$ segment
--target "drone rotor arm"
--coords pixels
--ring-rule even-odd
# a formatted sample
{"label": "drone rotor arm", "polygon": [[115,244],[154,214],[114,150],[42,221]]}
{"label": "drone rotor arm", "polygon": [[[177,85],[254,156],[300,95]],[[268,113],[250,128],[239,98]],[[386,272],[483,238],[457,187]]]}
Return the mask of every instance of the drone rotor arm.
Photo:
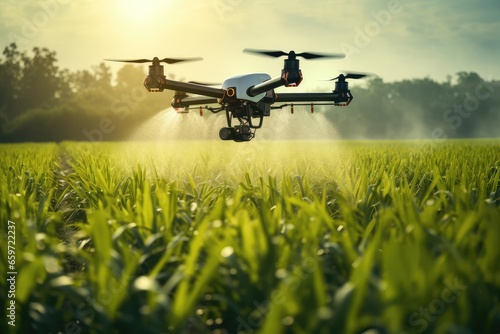
{"label": "drone rotor arm", "polygon": [[206,96],[214,98],[221,98],[225,95],[225,90],[219,88],[215,88],[196,84],[177,81],[173,80],[165,79],[164,86],[163,84],[163,89],[178,91],[180,91],[193,94],[197,94]]}
{"label": "drone rotor arm", "polygon": [[337,92],[333,92],[331,93],[279,93],[276,97],[275,102],[337,102],[340,96]]}
{"label": "drone rotor arm", "polygon": [[180,99],[179,103],[181,107],[186,107],[200,105],[214,104],[218,104],[218,99],[216,98],[204,96],[189,96],[181,99]]}
{"label": "drone rotor arm", "polygon": [[283,77],[279,77],[266,81],[265,81],[259,84],[249,87],[247,91],[247,94],[252,97],[257,95],[279,87],[284,86],[286,85],[286,81]]}

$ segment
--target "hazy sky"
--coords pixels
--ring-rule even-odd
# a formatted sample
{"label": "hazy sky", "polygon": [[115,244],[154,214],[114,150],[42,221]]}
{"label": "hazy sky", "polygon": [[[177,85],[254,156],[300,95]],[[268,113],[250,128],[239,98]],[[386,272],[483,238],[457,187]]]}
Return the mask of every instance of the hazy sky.
{"label": "hazy sky", "polygon": [[[336,76],[340,70],[350,70],[374,72],[387,81],[428,76],[439,81],[446,81],[446,76],[463,70],[477,72],[485,79],[500,79],[500,0],[494,0],[403,0],[312,0],[308,1],[290,0],[253,1],[247,0],[51,0],[31,1],[25,0],[0,0],[0,43],[2,47],[15,40],[22,49],[29,50],[35,46],[46,47],[57,52],[60,66],[72,69],[89,69],[106,58],[185,57],[204,56],[203,62],[170,65],[165,71],[187,80],[218,81],[233,75],[254,72],[265,72],[274,77],[279,75],[283,60],[252,56],[241,52],[245,47],[289,51],[344,52],[349,56],[342,60],[301,61],[305,88],[330,88],[328,83],[318,81]],[[114,70],[122,65],[112,65]]]}

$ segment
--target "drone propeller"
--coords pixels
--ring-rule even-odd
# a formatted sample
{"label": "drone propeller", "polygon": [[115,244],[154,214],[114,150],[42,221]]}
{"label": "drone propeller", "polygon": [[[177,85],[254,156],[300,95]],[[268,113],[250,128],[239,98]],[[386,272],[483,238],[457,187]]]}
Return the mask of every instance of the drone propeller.
{"label": "drone propeller", "polygon": [[309,52],[295,53],[293,50],[288,53],[281,51],[277,51],[261,50],[245,48],[242,52],[256,54],[268,56],[278,58],[276,57],[287,56],[291,59],[293,59],[296,57],[301,57],[305,59],[329,58],[344,58],[346,54],[340,53],[331,54],[329,53],[313,53]]}
{"label": "drone propeller", "polygon": [[340,74],[340,75],[334,78],[330,79],[326,79],[325,81],[331,81],[336,80],[342,77],[345,79],[360,79],[362,78],[376,76],[376,75],[372,73],[358,72],[349,72],[345,74]]}
{"label": "drone propeller", "polygon": [[125,60],[110,59],[106,59],[104,60],[117,62],[134,63],[147,63],[151,62],[155,63],[156,62],[161,63],[161,62],[169,64],[172,64],[180,62],[191,61],[203,60],[204,59],[200,57],[192,58],[179,58],[181,59],[169,58],[160,59],[157,57],[152,58],[154,59],[145,59]]}

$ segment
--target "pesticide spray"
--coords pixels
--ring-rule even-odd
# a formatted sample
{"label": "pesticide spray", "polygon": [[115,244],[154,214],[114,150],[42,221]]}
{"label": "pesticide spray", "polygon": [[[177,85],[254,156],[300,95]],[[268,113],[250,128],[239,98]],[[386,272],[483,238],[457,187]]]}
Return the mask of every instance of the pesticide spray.
{"label": "pesticide spray", "polygon": [[[139,126],[130,136],[129,140],[146,140],[150,141],[159,140],[163,141],[182,140],[212,140],[219,139],[219,129],[227,125],[224,113],[199,115],[199,113],[193,111],[189,113],[179,114],[172,108],[168,108],[151,117]],[[271,116],[264,119],[263,127],[257,130],[256,135],[253,141],[286,140],[336,140],[341,138],[337,129],[322,113],[309,113],[304,107],[304,110],[297,110],[294,114],[290,114],[286,109],[272,111]]]}
{"label": "pesticide spray", "polygon": [[297,165],[297,171],[317,160],[316,166],[320,166],[325,159],[325,151],[330,157],[335,157],[334,161],[327,159],[329,163],[325,168],[328,173],[341,168],[332,164],[344,163],[348,160],[349,151],[345,146],[335,126],[320,112],[312,114],[305,108],[297,109],[293,115],[286,109],[272,111],[271,116],[264,119],[263,127],[257,130],[255,139],[248,142],[223,141],[219,139],[219,129],[227,126],[224,112],[217,114],[205,113],[202,117],[194,109],[189,113],[179,114],[172,107],[160,112],[144,122],[130,135],[126,150],[135,152],[132,160],[139,160],[146,165],[153,166],[160,174],[173,176],[183,170],[198,170],[194,174],[211,169],[219,169],[223,175],[227,176],[225,171],[235,172],[245,166],[251,171],[259,174],[264,169],[270,172],[292,164]]}

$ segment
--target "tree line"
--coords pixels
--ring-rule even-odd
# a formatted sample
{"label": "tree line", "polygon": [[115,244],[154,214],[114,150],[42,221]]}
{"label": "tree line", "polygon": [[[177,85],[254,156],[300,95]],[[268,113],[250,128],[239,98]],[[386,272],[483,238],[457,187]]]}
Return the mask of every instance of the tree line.
{"label": "tree line", "polygon": [[0,62],[0,142],[83,140],[119,140],[125,138],[136,125],[161,110],[169,106],[174,93],[149,94],[142,85],[145,74],[142,68],[131,65],[125,65],[119,70],[114,79],[110,67],[103,63],[86,70],[71,71],[59,68],[56,52],[43,48],[34,47],[31,54],[20,50],[14,43],[5,47]]}
{"label": "tree line", "polygon": [[[30,54],[20,50],[14,43],[5,47],[0,62],[0,142],[83,140],[122,140],[140,123],[169,106],[173,93],[149,94],[142,85],[144,75],[143,69],[130,65],[124,65],[113,78],[112,70],[103,62],[86,70],[72,71],[58,67],[57,53],[46,48],[35,47]],[[368,80],[365,87],[350,87],[355,99],[347,108],[326,106],[315,109],[324,113],[339,131],[343,138],[360,139],[441,138],[500,137],[500,82],[490,78],[486,80],[473,72],[459,72],[445,82],[437,82],[429,78],[405,80],[394,82],[384,82],[380,77]]]}
{"label": "tree line", "polygon": [[326,116],[336,125],[343,138],[403,139],[420,138],[430,138],[434,139],[447,138],[500,137],[500,81],[482,79],[476,72],[459,72],[454,77],[448,76],[447,82],[439,83],[429,78],[405,80],[390,83],[386,83],[380,78],[371,79],[365,88],[351,89],[354,96],[353,102],[346,109],[340,108],[328,109]]}

